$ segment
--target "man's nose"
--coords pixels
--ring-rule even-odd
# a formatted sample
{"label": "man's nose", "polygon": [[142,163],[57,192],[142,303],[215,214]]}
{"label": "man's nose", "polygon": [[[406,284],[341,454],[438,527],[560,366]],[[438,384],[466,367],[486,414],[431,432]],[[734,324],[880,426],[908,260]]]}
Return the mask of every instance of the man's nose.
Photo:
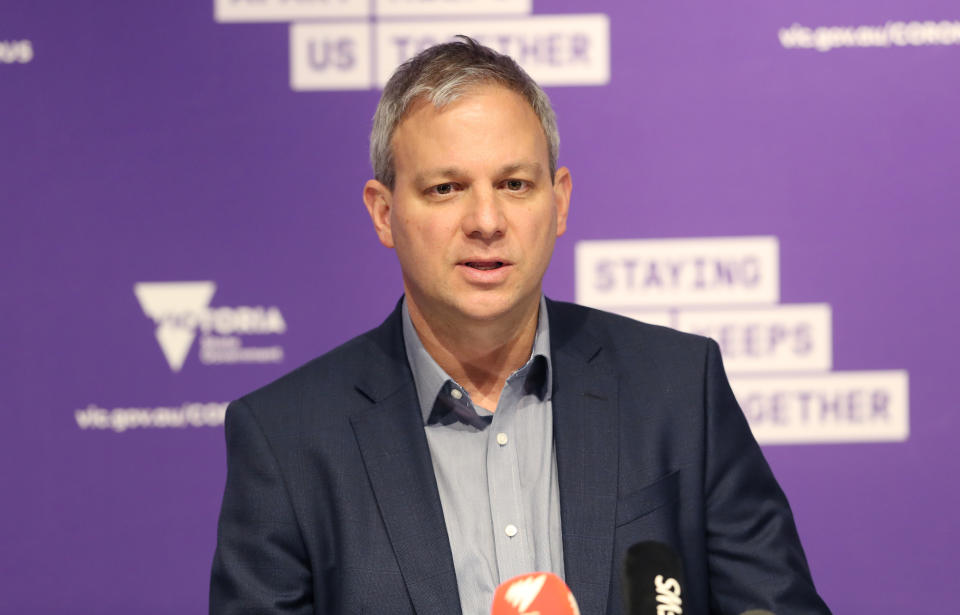
{"label": "man's nose", "polygon": [[504,216],[503,205],[499,200],[496,191],[492,189],[475,190],[470,196],[470,201],[463,219],[463,232],[469,236],[488,240],[496,238],[503,235],[506,229],[506,220]]}

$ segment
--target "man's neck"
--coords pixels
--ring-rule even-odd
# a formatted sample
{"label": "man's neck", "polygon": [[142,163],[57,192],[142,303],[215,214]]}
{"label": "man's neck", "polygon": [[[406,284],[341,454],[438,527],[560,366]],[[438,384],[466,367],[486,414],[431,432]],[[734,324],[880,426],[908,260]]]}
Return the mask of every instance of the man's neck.
{"label": "man's neck", "polygon": [[514,317],[481,322],[460,322],[439,318],[426,318],[417,305],[408,297],[407,305],[411,320],[425,349],[443,370],[458,383],[466,389],[475,404],[491,411],[495,411],[507,378],[526,363],[529,359],[536,332],[539,312],[539,301]]}

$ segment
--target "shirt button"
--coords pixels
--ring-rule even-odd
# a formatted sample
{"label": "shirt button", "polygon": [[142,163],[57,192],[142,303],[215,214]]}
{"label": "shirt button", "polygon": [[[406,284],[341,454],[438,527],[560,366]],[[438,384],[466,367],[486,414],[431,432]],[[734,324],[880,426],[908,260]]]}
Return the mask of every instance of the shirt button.
{"label": "shirt button", "polygon": [[451,392],[451,396],[455,399],[457,400],[461,399],[463,394],[462,393],[459,389],[454,388]]}
{"label": "shirt button", "polygon": [[508,442],[508,437],[506,433],[501,432],[497,434],[496,439],[497,443],[501,446],[505,446]]}
{"label": "shirt button", "polygon": [[512,524],[508,524],[505,528],[505,533],[508,537],[512,538],[517,534],[519,530],[516,526]]}

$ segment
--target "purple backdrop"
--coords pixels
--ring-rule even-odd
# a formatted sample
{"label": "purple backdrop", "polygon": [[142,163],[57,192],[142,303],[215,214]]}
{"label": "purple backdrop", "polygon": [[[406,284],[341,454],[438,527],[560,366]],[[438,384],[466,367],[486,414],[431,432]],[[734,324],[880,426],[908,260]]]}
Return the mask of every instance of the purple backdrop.
{"label": "purple backdrop", "polygon": [[[150,409],[229,401],[380,322],[400,295],[399,273],[392,254],[377,243],[359,195],[369,173],[366,140],[378,90],[292,91],[287,23],[217,23],[211,1],[181,0],[160,3],[5,1],[0,9],[0,146],[4,151],[0,180],[2,280],[0,462],[4,506],[0,518],[0,593],[5,613],[203,613],[225,467],[222,427],[81,427],[77,410]],[[909,45],[855,46],[837,33],[816,35],[824,51],[789,46],[778,33],[791,25],[851,27],[957,19],[956,4],[947,0],[760,3],[534,0],[533,15],[601,13],[609,16],[610,79],[607,85],[549,87],[562,129],[561,161],[573,171],[574,193],[569,232],[560,242],[545,287],[552,298],[574,299],[574,242],[587,239],[772,235],[780,239],[781,301],[831,303],[835,370],[905,369],[910,375],[910,437],[904,442],[770,446],[764,448],[793,505],[815,579],[836,613],[897,613],[914,607],[949,604],[960,533],[951,513],[960,503],[952,478],[960,468],[956,451],[960,418],[954,399],[957,288],[960,110],[960,33],[913,26]],[[281,362],[203,363],[195,340],[180,370],[172,369],[154,336],[157,327],[133,292],[137,282],[215,281],[211,308],[264,307],[281,312],[286,332],[240,335],[244,347],[282,346]]]}

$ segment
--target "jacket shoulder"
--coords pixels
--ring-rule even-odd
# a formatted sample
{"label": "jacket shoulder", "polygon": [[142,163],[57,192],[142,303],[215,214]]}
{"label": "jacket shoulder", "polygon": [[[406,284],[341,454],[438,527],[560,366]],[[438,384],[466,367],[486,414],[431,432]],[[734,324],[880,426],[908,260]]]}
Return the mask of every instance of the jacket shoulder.
{"label": "jacket shoulder", "polygon": [[248,407],[265,422],[295,424],[291,419],[297,416],[303,417],[304,413],[315,414],[321,409],[323,415],[339,414],[344,416],[360,404],[370,403],[362,388],[375,393],[399,386],[403,381],[403,374],[409,371],[403,345],[399,311],[395,310],[383,324],[352,339],[237,400]]}
{"label": "jacket shoulder", "polygon": [[580,333],[595,339],[605,348],[618,354],[642,352],[647,353],[685,354],[694,353],[700,355],[706,351],[708,345],[714,343],[704,336],[683,332],[664,326],[652,324],[609,312],[572,303],[550,301],[551,329],[557,331],[562,337],[568,334],[572,337]]}
{"label": "jacket shoulder", "polygon": [[364,356],[368,356],[372,349],[368,338],[369,332],[358,336],[290,371],[271,382],[243,396],[244,401],[256,403],[317,387],[333,385],[349,380],[345,376],[362,370]]}

